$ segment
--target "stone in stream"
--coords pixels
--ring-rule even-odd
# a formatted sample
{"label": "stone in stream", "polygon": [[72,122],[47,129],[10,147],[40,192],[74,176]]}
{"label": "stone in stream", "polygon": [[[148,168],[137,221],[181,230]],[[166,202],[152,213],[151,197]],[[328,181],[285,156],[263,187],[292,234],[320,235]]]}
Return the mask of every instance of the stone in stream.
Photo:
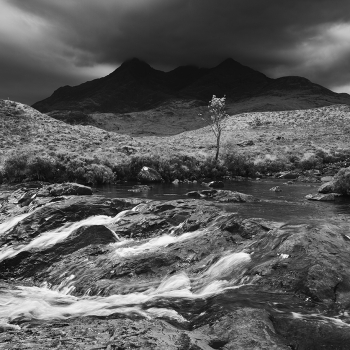
{"label": "stone in stream", "polygon": [[277,192],[282,192],[282,189],[278,186],[276,186],[272,188],[271,187],[270,191]]}
{"label": "stone in stream", "polygon": [[305,196],[305,197],[307,200],[316,201],[335,201],[336,198],[340,196],[339,194],[335,193],[328,193],[326,194],[320,193],[316,194],[310,194]]}
{"label": "stone in stream", "polygon": [[226,190],[204,190],[200,191],[192,191],[185,194],[189,197],[196,198],[204,198],[204,199],[208,198],[221,203],[230,203],[257,202],[260,200],[253,196],[238,192],[234,191]]}
{"label": "stone in stream", "polygon": [[[49,192],[51,196],[61,196],[80,195],[92,195],[92,191],[91,187],[90,187],[75,183],[64,183],[62,184],[57,184],[48,186],[43,190]],[[37,195],[40,195],[40,191],[39,194]]]}

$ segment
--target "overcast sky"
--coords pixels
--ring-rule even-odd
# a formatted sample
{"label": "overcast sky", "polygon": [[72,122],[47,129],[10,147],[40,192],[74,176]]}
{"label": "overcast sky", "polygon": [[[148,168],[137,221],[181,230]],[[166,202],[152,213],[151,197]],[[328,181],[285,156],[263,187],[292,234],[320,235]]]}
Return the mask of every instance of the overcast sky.
{"label": "overcast sky", "polygon": [[338,92],[350,92],[350,0],[0,0],[0,98],[6,98],[30,104],[47,97],[57,88],[64,85],[74,85],[109,74],[128,58],[137,57],[159,69],[166,70],[189,64],[205,67],[211,67],[230,57],[271,77],[290,75],[302,76]]}

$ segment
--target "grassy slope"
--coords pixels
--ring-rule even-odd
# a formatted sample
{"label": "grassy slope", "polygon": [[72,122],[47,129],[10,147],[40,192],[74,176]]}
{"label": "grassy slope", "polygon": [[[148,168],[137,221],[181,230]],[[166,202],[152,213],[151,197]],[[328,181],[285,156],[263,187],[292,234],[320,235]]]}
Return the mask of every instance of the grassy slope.
{"label": "grassy slope", "polygon": [[[11,150],[18,149],[34,150],[38,153],[47,153],[60,151],[73,153],[90,157],[96,156],[108,158],[112,162],[119,163],[131,155],[138,155],[155,154],[163,156],[181,153],[188,154],[201,158],[215,154],[215,139],[209,126],[204,127],[170,136],[130,136],[126,134],[105,131],[94,126],[73,126],[46,116],[28,106],[15,102],[0,100],[0,163]],[[301,110],[282,112],[263,112],[247,113],[231,116],[225,122],[226,127],[222,139],[223,151],[243,153],[256,159],[268,155],[286,155],[294,153],[300,155],[311,152],[317,148],[330,149],[349,148],[350,108],[342,104],[309,110]],[[164,115],[161,126],[157,123],[153,125],[154,130],[167,129],[169,135],[177,130],[178,124],[173,130],[171,123],[167,124],[168,116]],[[244,140],[253,140],[255,145],[243,148],[235,145]],[[262,126],[254,127],[251,123],[258,116],[262,122]],[[133,124],[128,123],[129,132],[135,135]],[[205,123],[203,116],[198,116]]]}

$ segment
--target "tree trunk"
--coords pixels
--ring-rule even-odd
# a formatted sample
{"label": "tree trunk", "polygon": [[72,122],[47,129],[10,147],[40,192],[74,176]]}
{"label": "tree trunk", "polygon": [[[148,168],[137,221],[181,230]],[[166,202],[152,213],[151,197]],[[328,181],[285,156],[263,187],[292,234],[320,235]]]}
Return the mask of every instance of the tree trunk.
{"label": "tree trunk", "polygon": [[220,142],[221,132],[219,132],[217,136],[217,146],[215,160],[217,161],[218,159],[220,147]]}

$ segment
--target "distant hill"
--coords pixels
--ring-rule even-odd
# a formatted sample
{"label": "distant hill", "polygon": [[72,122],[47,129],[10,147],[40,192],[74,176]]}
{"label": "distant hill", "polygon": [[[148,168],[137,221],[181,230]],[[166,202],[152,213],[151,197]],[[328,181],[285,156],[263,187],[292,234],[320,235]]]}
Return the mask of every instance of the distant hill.
{"label": "distant hill", "polygon": [[234,113],[254,111],[285,110],[312,108],[336,104],[350,104],[350,95],[335,93],[302,77],[292,76],[273,79],[229,58],[214,68],[207,69],[190,66],[179,67],[169,72],[164,72],[153,68],[148,64],[135,58],[125,62],[113,72],[105,77],[87,82],[77,86],[65,86],[58,89],[49,97],[34,104],[34,108],[44,113],[55,111],[80,111],[86,113],[126,113],[150,110],[174,101],[197,101],[197,105],[207,105],[213,94],[220,96],[226,95],[229,112]]}

